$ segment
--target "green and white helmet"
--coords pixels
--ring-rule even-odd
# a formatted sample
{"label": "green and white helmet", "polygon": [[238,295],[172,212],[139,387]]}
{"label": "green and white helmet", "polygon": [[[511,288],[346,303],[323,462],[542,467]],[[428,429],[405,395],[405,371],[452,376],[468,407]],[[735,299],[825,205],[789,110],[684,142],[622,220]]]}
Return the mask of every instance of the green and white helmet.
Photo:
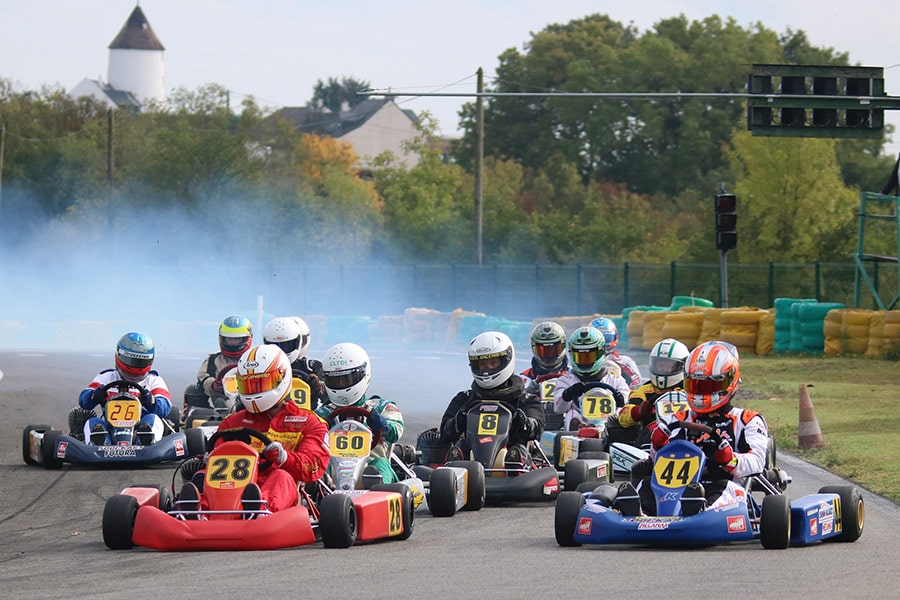
{"label": "green and white helmet", "polygon": [[566,334],[562,326],[552,321],[544,321],[537,324],[531,332],[531,344],[534,357],[538,364],[547,369],[551,370],[560,368],[565,361]]}
{"label": "green and white helmet", "polygon": [[596,327],[586,326],[575,330],[569,338],[568,346],[572,369],[577,375],[590,377],[599,373],[608,357],[605,337]]}
{"label": "green and white helmet", "polygon": [[649,359],[649,369],[653,385],[661,389],[669,389],[681,385],[684,379],[684,366],[689,355],[689,351],[686,345],[676,339],[666,338],[654,345],[650,352]]}

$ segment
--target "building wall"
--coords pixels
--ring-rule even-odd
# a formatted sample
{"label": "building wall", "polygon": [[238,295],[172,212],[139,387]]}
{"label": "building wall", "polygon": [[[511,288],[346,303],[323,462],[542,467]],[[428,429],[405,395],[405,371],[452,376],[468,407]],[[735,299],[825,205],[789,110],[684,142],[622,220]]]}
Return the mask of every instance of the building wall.
{"label": "building wall", "polygon": [[402,145],[404,141],[414,138],[418,133],[413,122],[392,102],[388,102],[363,125],[340,138],[343,141],[350,143],[360,158],[361,166],[368,166],[374,157],[386,150],[390,150],[408,167],[415,166],[418,162],[418,156],[412,155],[408,156],[404,154]]}
{"label": "building wall", "polygon": [[108,95],[104,93],[97,81],[85,78],[72,89],[69,95],[73,98],[77,98],[85,96],[91,97],[103,103],[109,108],[116,108],[115,103],[111,101]]}
{"label": "building wall", "polygon": [[160,102],[165,101],[164,75],[163,52],[154,50],[112,49],[109,54],[108,80],[113,89],[129,91],[143,103],[152,100]]}

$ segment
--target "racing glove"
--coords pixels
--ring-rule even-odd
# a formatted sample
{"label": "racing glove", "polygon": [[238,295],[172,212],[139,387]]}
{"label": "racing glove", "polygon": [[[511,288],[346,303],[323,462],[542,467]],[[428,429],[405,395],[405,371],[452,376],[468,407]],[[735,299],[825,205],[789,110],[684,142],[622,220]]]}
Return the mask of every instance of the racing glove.
{"label": "racing glove", "polygon": [[288,454],[281,443],[277,441],[273,441],[264,447],[263,452],[265,459],[276,466],[280,467],[288,460]]}
{"label": "racing glove", "polygon": [[219,395],[224,395],[224,384],[222,380],[223,379],[215,378],[214,377],[211,387],[212,392]]}
{"label": "racing glove", "polygon": [[654,406],[651,402],[644,400],[630,408],[631,412],[631,418],[637,423],[643,423],[648,422],[654,416]]}
{"label": "racing glove", "polygon": [[376,411],[373,410],[367,418],[367,424],[372,430],[374,432],[387,430],[388,425],[385,417]]}
{"label": "racing glove", "polygon": [[141,389],[140,394],[140,399],[141,403],[146,409],[151,410],[155,403],[155,399],[150,391],[146,389]]}
{"label": "racing glove", "polygon": [[534,419],[527,416],[525,412],[521,409],[517,409],[514,414],[510,426],[511,430],[520,431],[527,437],[533,437],[534,429]]}
{"label": "racing glove", "polygon": [[728,440],[724,438],[721,431],[716,430],[710,434],[708,438],[702,442],[703,451],[711,461],[730,470],[736,465],[736,459],[734,456],[733,450]]}
{"label": "racing glove", "polygon": [[102,405],[106,401],[107,397],[107,392],[102,389],[102,387],[97,387],[99,388],[94,389],[91,396],[91,399],[94,404]]}
{"label": "racing glove", "polygon": [[459,411],[455,417],[455,429],[458,434],[462,434],[465,432],[467,424],[467,411]]}
{"label": "racing glove", "polygon": [[563,392],[562,397],[564,401],[571,402],[577,401],[580,396],[584,393],[585,389],[585,385],[582,381],[578,381],[567,388]]}

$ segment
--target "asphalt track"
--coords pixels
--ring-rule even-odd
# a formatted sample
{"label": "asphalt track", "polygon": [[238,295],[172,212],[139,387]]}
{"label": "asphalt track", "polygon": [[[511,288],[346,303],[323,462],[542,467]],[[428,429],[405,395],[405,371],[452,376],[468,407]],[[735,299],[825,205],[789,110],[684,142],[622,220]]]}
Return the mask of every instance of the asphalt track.
{"label": "asphalt track", "polygon": [[[411,539],[327,550],[319,544],[280,551],[167,553],[146,550],[110,551],[101,540],[101,516],[105,500],[131,483],[170,483],[172,467],[97,470],[68,466],[57,472],[24,465],[21,456],[22,429],[29,424],[46,423],[63,429],[68,410],[95,372],[110,365],[113,356],[0,352],[0,463],[0,598],[280,598],[551,598],[612,597],[622,600],[652,598],[897,598],[900,581],[900,508],[864,490],[867,514],[864,533],[858,542],[769,551],[754,542],[698,549],[655,549],[620,546],[559,547],[554,540],[552,503],[489,507],[443,520],[419,510]],[[408,423],[404,441],[412,443],[417,433],[435,423],[452,394],[468,385],[465,357],[458,352],[370,351],[374,367],[371,391],[399,402]],[[795,478],[787,493],[794,498],[841,479],[782,453],[779,463]],[[180,404],[180,392],[194,375],[203,356],[185,354],[158,358],[156,363]]]}

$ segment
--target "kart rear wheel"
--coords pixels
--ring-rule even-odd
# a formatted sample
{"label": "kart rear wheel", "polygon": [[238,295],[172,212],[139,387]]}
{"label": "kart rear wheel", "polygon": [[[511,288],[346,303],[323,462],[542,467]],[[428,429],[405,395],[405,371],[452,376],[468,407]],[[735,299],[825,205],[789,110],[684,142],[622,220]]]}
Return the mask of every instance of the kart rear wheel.
{"label": "kart rear wheel", "polygon": [[410,487],[402,483],[394,483],[388,484],[380,483],[372,486],[369,491],[381,491],[399,493],[402,498],[401,514],[403,533],[395,537],[400,540],[404,540],[409,538],[413,532],[415,516],[414,494]]}
{"label": "kart rear wheel", "polygon": [[581,544],[574,541],[574,535],[580,511],[585,502],[584,496],[580,493],[573,491],[563,491],[557,498],[555,508],[554,528],[556,541],[560,546],[567,547],[581,546]]}
{"label": "kart rear wheel", "polygon": [[136,497],[124,494],[118,494],[109,498],[105,505],[102,520],[102,528],[103,540],[107,547],[114,550],[121,549],[131,549],[133,545],[132,537],[134,528],[135,519],[139,506]]}
{"label": "kart rear wheel", "polygon": [[185,430],[187,446],[187,451],[189,456],[202,456],[206,450],[206,437],[202,429],[198,428],[189,428]]}
{"label": "kart rear wheel", "polygon": [[60,469],[63,465],[63,460],[57,457],[57,439],[63,433],[58,430],[50,429],[44,433],[41,445],[42,465],[47,469]]}
{"label": "kart rear wheel", "polygon": [[777,467],[777,445],[774,436],[770,435],[768,437],[766,456],[766,461],[765,468],[770,469]]}
{"label": "kart rear wheel", "polygon": [[865,515],[865,507],[863,498],[858,488],[851,485],[832,485],[823,487],[819,490],[819,494],[837,494],[840,499],[840,509],[842,525],[842,533],[835,537],[823,541],[848,542],[855,542],[861,535],[864,527]]}
{"label": "kart rear wheel", "polygon": [[452,470],[438,468],[432,472],[429,485],[428,507],[432,515],[436,517],[451,517],[455,515],[456,509],[457,480],[456,475]]}
{"label": "kart rear wheel", "polygon": [[333,493],[323,498],[320,505],[319,529],[323,545],[327,548],[346,548],[352,546],[356,540],[357,532],[357,515],[350,496],[345,494]]}
{"label": "kart rear wheel", "polygon": [[52,428],[50,425],[29,425],[23,430],[22,449],[23,462],[27,465],[36,465],[39,463],[33,459],[30,454],[31,444],[31,432],[43,433]]}
{"label": "kart rear wheel", "polygon": [[462,461],[451,461],[446,465],[451,467],[465,468],[467,471],[467,477],[466,502],[461,509],[464,511],[479,511],[484,507],[486,500],[486,488],[484,467],[480,462],[469,460]]}
{"label": "kart rear wheel", "polygon": [[760,520],[760,540],[763,547],[767,549],[787,549],[790,543],[791,519],[790,499],[784,495],[768,495],[763,498],[762,509]]}
{"label": "kart rear wheel", "polygon": [[137,484],[130,487],[147,488],[158,490],[158,498],[157,507],[164,512],[169,512],[174,507],[174,497],[172,492],[168,486],[156,484]]}
{"label": "kart rear wheel", "polygon": [[178,410],[173,406],[172,406],[168,415],[167,419],[171,424],[174,431],[176,432],[180,431],[181,421],[181,416]]}

